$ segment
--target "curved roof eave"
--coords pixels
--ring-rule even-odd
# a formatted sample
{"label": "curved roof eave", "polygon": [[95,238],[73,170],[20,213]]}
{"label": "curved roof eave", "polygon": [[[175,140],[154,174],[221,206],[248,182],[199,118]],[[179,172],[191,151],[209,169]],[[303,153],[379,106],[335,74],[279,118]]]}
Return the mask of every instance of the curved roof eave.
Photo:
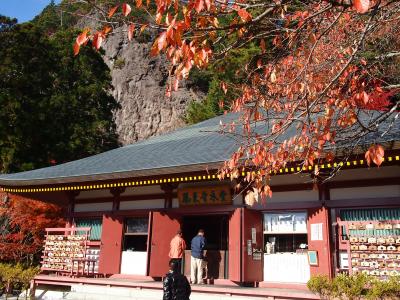
{"label": "curved roof eave", "polygon": [[59,184],[67,184],[100,181],[105,181],[118,179],[120,180],[134,178],[153,176],[170,175],[180,173],[199,172],[209,170],[214,170],[219,168],[223,162],[214,162],[203,164],[186,165],[173,167],[158,168],[142,170],[138,170],[118,172],[98,174],[83,175],[77,176],[60,177],[40,179],[32,179],[28,180],[24,179],[0,179],[0,185],[12,187],[52,185]]}

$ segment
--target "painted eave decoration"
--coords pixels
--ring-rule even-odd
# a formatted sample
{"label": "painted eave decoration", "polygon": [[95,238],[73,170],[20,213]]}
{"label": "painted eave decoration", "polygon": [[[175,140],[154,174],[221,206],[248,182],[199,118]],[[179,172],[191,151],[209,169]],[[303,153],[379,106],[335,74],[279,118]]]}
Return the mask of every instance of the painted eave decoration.
{"label": "painted eave decoration", "polygon": [[[143,180],[130,180],[132,181],[123,180],[101,184],[80,184],[76,185],[72,184],[66,185],[58,185],[55,187],[40,187],[18,188],[13,187],[11,188],[4,186],[1,188],[3,192],[14,193],[33,193],[48,192],[71,191],[78,191],[91,190],[106,189],[118,187],[128,187],[152,185],[156,185],[166,183],[177,183],[202,181],[219,180],[217,173],[213,174],[187,176],[181,177],[182,176],[169,177],[161,177]],[[362,159],[357,160],[353,160],[345,162],[338,162],[328,163],[306,167],[296,166],[281,169],[272,175],[291,174],[302,172],[311,172],[317,170],[331,169],[340,167],[341,169],[350,168],[362,168],[367,167],[366,161]],[[392,155],[384,158],[383,165],[387,164],[391,164],[400,162],[400,155]],[[250,171],[248,172],[242,172],[241,176],[246,176]]]}

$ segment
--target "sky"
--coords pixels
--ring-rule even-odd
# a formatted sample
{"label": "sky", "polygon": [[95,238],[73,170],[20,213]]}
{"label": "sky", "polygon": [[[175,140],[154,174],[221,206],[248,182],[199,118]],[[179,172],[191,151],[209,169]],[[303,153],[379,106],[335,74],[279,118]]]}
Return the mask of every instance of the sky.
{"label": "sky", "polygon": [[[31,20],[43,10],[43,8],[47,6],[52,0],[0,0],[0,15],[3,15],[14,18],[17,18],[19,23],[25,22]],[[60,0],[57,0],[55,2],[59,4]]]}

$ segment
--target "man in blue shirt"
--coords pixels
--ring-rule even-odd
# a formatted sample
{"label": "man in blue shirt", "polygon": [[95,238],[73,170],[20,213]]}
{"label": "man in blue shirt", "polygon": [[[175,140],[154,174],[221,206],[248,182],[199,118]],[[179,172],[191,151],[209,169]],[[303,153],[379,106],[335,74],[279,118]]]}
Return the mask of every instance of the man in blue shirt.
{"label": "man in blue shirt", "polygon": [[191,242],[191,283],[194,284],[204,284],[203,279],[203,260],[204,258],[203,253],[204,247],[205,249],[206,241],[204,235],[204,230],[200,229],[198,232],[197,236],[194,237]]}

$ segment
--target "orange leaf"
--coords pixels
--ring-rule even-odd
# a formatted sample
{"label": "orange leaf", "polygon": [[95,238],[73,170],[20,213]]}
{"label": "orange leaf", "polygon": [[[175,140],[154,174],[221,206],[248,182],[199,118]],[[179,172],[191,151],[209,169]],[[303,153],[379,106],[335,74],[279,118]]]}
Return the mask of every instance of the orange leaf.
{"label": "orange leaf", "polygon": [[129,14],[131,11],[131,6],[129,4],[125,3],[123,4],[122,5],[122,11],[124,16],[130,15]]}
{"label": "orange leaf", "polygon": [[195,7],[194,7],[197,13],[200,13],[204,8],[204,0],[196,0],[195,3]]}
{"label": "orange leaf", "polygon": [[211,0],[204,0],[207,10],[209,11],[211,7]]}
{"label": "orange leaf", "polygon": [[134,24],[130,24],[128,28],[128,40],[131,41],[134,35],[135,30],[135,26]]}
{"label": "orange leaf", "polygon": [[271,82],[274,83],[276,82],[276,74],[274,69],[271,73],[270,78]]}
{"label": "orange leaf", "polygon": [[367,150],[365,154],[365,158],[369,167],[371,165],[371,161],[373,162],[379,167],[382,163],[384,159],[384,150],[382,146],[380,145],[373,145]]}
{"label": "orange leaf", "polygon": [[108,26],[106,26],[102,29],[104,30],[102,31],[104,35],[106,35],[112,31],[112,27]]}
{"label": "orange leaf", "polygon": [[142,6],[142,0],[136,0],[136,7],[138,8]]}
{"label": "orange leaf", "polygon": [[367,12],[369,8],[370,2],[370,0],[354,0],[353,2],[353,6],[356,10],[358,12],[362,14]]}
{"label": "orange leaf", "polygon": [[249,13],[244,9],[239,9],[237,12],[238,14],[241,18],[243,22],[246,22],[251,21],[252,17],[250,13]]}
{"label": "orange leaf", "polygon": [[102,33],[100,32],[98,32],[94,35],[93,40],[93,45],[97,51],[98,50],[99,50],[104,39],[104,37]]}
{"label": "orange leaf", "polygon": [[156,42],[157,42],[157,46],[159,52],[160,51],[166,47],[167,45],[167,34],[168,33],[164,32],[162,33],[161,33]]}
{"label": "orange leaf", "polygon": [[156,19],[155,20],[157,24],[160,24],[162,20],[162,16],[163,16],[159,11],[156,15]]}
{"label": "orange leaf", "polygon": [[365,105],[368,104],[369,100],[369,96],[368,95],[364,90],[363,95],[363,101]]}
{"label": "orange leaf", "polygon": [[149,25],[145,24],[141,26],[139,34],[141,34],[148,26]]}
{"label": "orange leaf", "polygon": [[177,91],[179,86],[179,80],[177,79],[175,79],[173,87],[174,92],[175,91]]}
{"label": "orange leaf", "polygon": [[88,41],[88,37],[87,35],[89,31],[87,29],[85,30],[80,34],[78,36],[76,39],[76,43],[80,46],[84,44]]}
{"label": "orange leaf", "polygon": [[80,48],[80,46],[76,41],[73,46],[74,56],[75,54],[75,56],[79,54]]}
{"label": "orange leaf", "polygon": [[117,5],[113,7],[109,10],[108,17],[109,18],[111,18],[115,13],[118,8],[119,5]]}

